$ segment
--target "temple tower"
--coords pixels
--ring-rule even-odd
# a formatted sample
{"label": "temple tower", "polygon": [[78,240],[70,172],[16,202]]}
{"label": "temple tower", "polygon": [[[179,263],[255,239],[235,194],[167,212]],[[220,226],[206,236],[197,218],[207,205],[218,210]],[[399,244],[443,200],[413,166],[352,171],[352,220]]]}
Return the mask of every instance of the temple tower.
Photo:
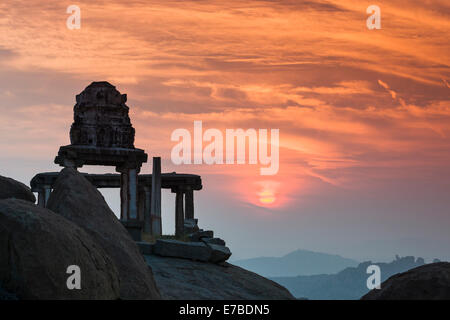
{"label": "temple tower", "polygon": [[70,145],[60,147],[55,163],[65,167],[79,168],[85,165],[94,165],[115,166],[117,172],[121,173],[121,221],[130,232],[134,238],[139,239],[142,226],[142,222],[139,218],[138,207],[138,174],[143,163],[147,162],[147,154],[142,150],[134,147],[135,130],[132,126],[129,116],[129,107],[125,104],[127,100],[126,94],[121,94],[114,86],[107,82],[93,82],[82,92],[76,96],[76,103],[74,107],[74,120],[70,132]]}

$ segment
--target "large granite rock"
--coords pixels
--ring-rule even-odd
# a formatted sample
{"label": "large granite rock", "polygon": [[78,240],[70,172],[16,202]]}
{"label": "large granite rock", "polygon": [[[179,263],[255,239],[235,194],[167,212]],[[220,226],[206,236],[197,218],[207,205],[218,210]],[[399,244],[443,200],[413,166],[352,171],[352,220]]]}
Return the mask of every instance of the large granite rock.
{"label": "large granite rock", "polygon": [[31,191],[31,189],[24,184],[13,179],[1,176],[0,177],[0,199],[5,199],[12,198],[25,200],[30,202],[35,203],[36,199],[34,195]]}
{"label": "large granite rock", "polygon": [[[119,299],[119,278],[118,273],[110,258],[100,246],[83,230],[55,213],[26,201],[14,199],[0,200],[0,299]],[[71,274],[66,274],[67,268],[72,265],[80,266],[81,273],[81,289],[68,290],[66,283]]]}
{"label": "large granite rock", "polygon": [[61,215],[82,228],[96,240],[113,260],[119,272],[120,280],[120,295],[122,299],[157,299],[161,297],[154,281],[151,269],[147,266],[139,249],[126,230],[108,206],[100,192],[76,170],[69,168],[65,168],[60,173],[54,186],[54,190],[49,199],[47,207],[51,210]]}
{"label": "large granite rock", "polygon": [[412,269],[406,272],[400,273],[393,276],[388,279],[381,284],[381,289],[377,290],[372,290],[361,298],[363,300],[450,300],[450,263],[446,262],[440,262],[425,265]]}
{"label": "large granite rock", "polygon": [[154,277],[159,288],[163,299],[169,299],[173,300],[184,299],[194,300],[203,299],[209,299],[220,300],[224,299],[237,300],[245,300],[294,299],[294,297],[282,286],[270,280],[243,269],[227,263],[217,264],[200,262],[183,259],[164,257],[153,255],[145,255],[147,262],[153,271]]}

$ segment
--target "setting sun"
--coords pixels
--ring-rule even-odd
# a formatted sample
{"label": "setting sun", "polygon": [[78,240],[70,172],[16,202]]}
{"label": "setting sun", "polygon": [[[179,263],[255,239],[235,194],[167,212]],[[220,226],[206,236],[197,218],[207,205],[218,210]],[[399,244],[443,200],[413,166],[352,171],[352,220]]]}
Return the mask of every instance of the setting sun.
{"label": "setting sun", "polygon": [[265,205],[274,203],[276,200],[276,198],[272,191],[266,190],[259,193],[259,200],[261,204]]}
{"label": "setting sun", "polygon": [[277,201],[277,195],[280,185],[280,183],[275,181],[267,180],[263,180],[265,181],[260,181],[256,182],[259,191],[257,192],[258,200],[258,205],[266,206],[270,206],[275,204]]}

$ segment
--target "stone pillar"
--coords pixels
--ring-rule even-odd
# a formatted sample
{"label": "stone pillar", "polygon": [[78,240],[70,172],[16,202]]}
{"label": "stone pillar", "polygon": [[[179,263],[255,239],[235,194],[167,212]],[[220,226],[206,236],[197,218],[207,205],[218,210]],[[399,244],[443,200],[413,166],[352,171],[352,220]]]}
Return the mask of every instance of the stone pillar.
{"label": "stone pillar", "polygon": [[161,157],[153,157],[152,183],[151,196],[151,228],[153,236],[162,235],[161,207]]}
{"label": "stone pillar", "polygon": [[43,207],[45,208],[46,204],[45,197],[45,193],[43,189],[38,191],[38,206]]}
{"label": "stone pillar", "polygon": [[51,186],[45,185],[38,191],[38,206],[43,207],[45,208],[47,205],[47,203],[51,193]]}
{"label": "stone pillar", "polygon": [[145,192],[145,188],[138,183],[138,218],[143,224],[145,220],[145,212],[146,208],[145,203],[146,199]]}
{"label": "stone pillar", "polygon": [[144,223],[143,228],[144,233],[151,234],[153,234],[152,229],[151,208],[151,198],[152,200],[151,188],[148,186],[144,186],[142,195],[143,197],[142,204],[144,209],[143,210],[143,219]]}
{"label": "stone pillar", "polygon": [[129,232],[132,238],[136,241],[141,241],[142,221],[139,220],[138,209],[138,169],[134,168],[124,167],[118,170],[121,174],[121,186],[120,190],[121,202],[121,220],[124,225]]}
{"label": "stone pillar", "polygon": [[179,187],[175,190],[176,194],[176,198],[175,215],[175,236],[182,236],[184,233],[184,204],[183,202],[184,194],[183,190]]}
{"label": "stone pillar", "polygon": [[125,221],[132,220],[137,220],[138,218],[137,202],[138,198],[137,193],[137,169],[123,169],[121,172],[121,187],[120,191],[121,197],[121,220]]}
{"label": "stone pillar", "polygon": [[185,218],[188,219],[194,219],[194,196],[192,188],[188,188],[185,193]]}

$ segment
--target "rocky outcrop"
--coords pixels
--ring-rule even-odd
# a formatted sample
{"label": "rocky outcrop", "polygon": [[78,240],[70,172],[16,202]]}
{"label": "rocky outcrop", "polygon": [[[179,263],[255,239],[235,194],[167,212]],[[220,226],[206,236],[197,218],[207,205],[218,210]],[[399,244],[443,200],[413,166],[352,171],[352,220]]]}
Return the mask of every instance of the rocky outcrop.
{"label": "rocky outcrop", "polygon": [[200,230],[188,235],[190,241],[194,242],[198,242],[202,240],[204,238],[213,238],[214,236],[214,232],[211,230],[203,231],[205,230],[200,229]]}
{"label": "rocky outcrop", "polygon": [[257,300],[286,299],[294,299],[287,289],[276,283],[270,280],[251,272],[227,263],[217,264],[198,262],[184,259],[163,257],[154,255],[145,255],[147,262],[152,268],[155,280],[160,290],[162,299],[187,299],[191,300],[208,299],[223,300],[221,299],[242,300],[250,299]]}
{"label": "rocky outcrop", "polygon": [[[83,230],[55,213],[26,201],[14,199],[0,200],[0,299],[119,299],[119,278],[117,270],[109,257],[101,247]],[[81,274],[81,289],[68,290],[67,281],[71,274],[67,274],[67,268],[72,265],[80,266]]]}
{"label": "rocky outcrop", "polygon": [[186,242],[174,240],[162,240],[158,239],[155,244],[153,249],[153,253],[157,255],[168,257],[175,257],[200,261],[206,262],[210,259],[211,255],[211,249],[201,242]]}
{"label": "rocky outcrop", "polygon": [[211,257],[210,257],[209,261],[214,263],[218,263],[226,261],[231,256],[231,252],[229,248],[221,245],[213,244],[205,244],[210,248],[211,252]]}
{"label": "rocky outcrop", "polygon": [[450,263],[446,262],[439,262],[421,266],[393,276],[381,284],[381,289],[377,290],[372,290],[361,298],[363,300],[450,300]]}
{"label": "rocky outcrop", "polygon": [[122,299],[158,299],[160,295],[154,281],[151,269],[147,266],[139,249],[126,230],[108,206],[100,192],[76,170],[69,168],[65,168],[60,173],[54,186],[54,190],[49,199],[47,207],[71,221],[86,231],[107,253],[112,259],[118,270],[120,278],[120,295]]}
{"label": "rocky outcrop", "polygon": [[226,244],[224,240],[219,238],[203,238],[200,240],[206,244],[213,244],[223,246],[227,245]]}
{"label": "rocky outcrop", "polygon": [[13,179],[1,176],[0,177],[0,199],[5,199],[12,198],[25,200],[30,202],[35,203],[36,199],[34,195],[31,191],[31,189],[24,184]]}
{"label": "rocky outcrop", "polygon": [[149,245],[153,248],[150,248],[143,243],[139,243],[139,245],[143,254],[147,254],[151,253],[162,256],[188,259],[196,261],[219,263],[226,261],[231,256],[231,252],[228,247],[211,243],[197,242],[187,242],[175,240],[166,240],[158,239],[154,245]]}

